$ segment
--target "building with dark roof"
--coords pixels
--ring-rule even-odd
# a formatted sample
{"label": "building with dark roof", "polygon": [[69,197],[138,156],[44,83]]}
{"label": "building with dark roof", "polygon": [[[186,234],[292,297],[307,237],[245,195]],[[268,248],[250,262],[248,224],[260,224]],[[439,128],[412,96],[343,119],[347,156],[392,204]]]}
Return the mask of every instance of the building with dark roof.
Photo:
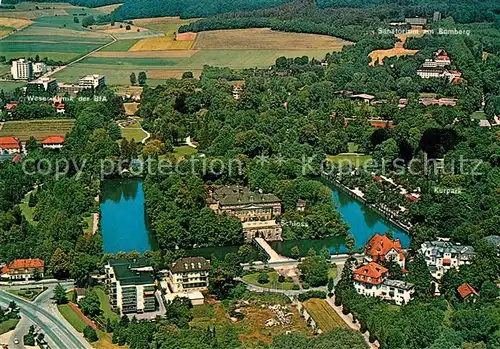
{"label": "building with dark roof", "polygon": [[448,270],[453,269],[459,270],[459,266],[471,264],[476,255],[474,247],[451,242],[449,239],[439,238],[435,241],[426,241],[421,246],[420,251],[424,256],[426,262],[433,277],[439,280]]}
{"label": "building with dark roof", "polygon": [[181,258],[174,262],[169,272],[170,279],[173,293],[185,292],[202,291],[207,290],[209,283],[209,272],[211,269],[211,263],[203,257],[187,257],[185,258]]}
{"label": "building with dark roof", "polygon": [[106,279],[105,283],[107,292],[110,298],[111,305],[114,310],[119,309],[121,314],[136,313],[152,312],[156,310],[155,291],[155,281],[152,267],[147,265],[141,260],[111,259],[105,267]]}
{"label": "building with dark roof", "polygon": [[[239,219],[243,224],[243,230],[245,237],[245,241],[249,242],[255,237],[262,237],[270,241],[277,240],[281,240],[281,236],[282,228],[275,220],[276,215],[281,215],[281,202],[279,198],[273,194],[250,190],[248,187],[236,186],[216,186],[208,188],[208,203],[210,208],[218,214],[222,214],[226,213]],[[265,226],[261,226],[256,229],[257,224],[246,224],[246,222],[256,222],[259,221],[266,221]]]}

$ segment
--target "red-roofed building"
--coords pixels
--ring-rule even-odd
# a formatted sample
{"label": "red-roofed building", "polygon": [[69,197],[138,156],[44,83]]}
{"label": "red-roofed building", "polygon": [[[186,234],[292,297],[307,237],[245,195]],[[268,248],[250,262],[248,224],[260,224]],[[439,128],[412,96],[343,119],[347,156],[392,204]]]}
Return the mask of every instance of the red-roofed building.
{"label": "red-roofed building", "polygon": [[375,262],[392,261],[398,264],[402,268],[404,268],[405,260],[405,255],[404,255],[401,243],[399,239],[392,240],[385,235],[382,235],[377,233],[368,241],[365,247],[365,257],[364,257],[367,262]]}
{"label": "red-roofed building", "polygon": [[21,149],[21,146],[18,140],[14,137],[9,136],[7,137],[0,137],[0,154],[11,154],[20,153]]}
{"label": "red-roofed building", "polygon": [[12,160],[12,162],[16,164],[19,163],[20,159],[21,161],[21,156],[20,154],[16,154]]}
{"label": "red-roofed building", "polygon": [[354,271],[354,280],[363,283],[374,285],[378,285],[382,283],[386,279],[388,275],[388,269],[374,262],[369,262],[369,263],[360,267]]}
{"label": "red-roofed building", "polygon": [[409,201],[414,202],[418,201],[419,197],[416,196],[412,194],[406,194],[405,196],[408,200]]}
{"label": "red-roofed building", "polygon": [[391,129],[395,128],[394,123],[393,125],[392,121],[385,121],[381,120],[381,121],[374,120],[370,121],[370,122],[373,127],[380,128],[391,128]]}
{"label": "red-roofed building", "polygon": [[477,291],[470,285],[468,283],[464,283],[457,288],[457,292],[461,299],[465,301],[465,300],[475,302],[476,299],[479,295]]}
{"label": "red-roofed building", "polygon": [[1,278],[12,280],[28,280],[34,277],[35,270],[39,271],[39,276],[43,278],[44,268],[44,261],[40,259],[16,259],[6,266],[2,268],[1,273],[2,271]]}
{"label": "red-roofed building", "polygon": [[64,141],[64,137],[62,136],[50,136],[43,140],[42,144],[43,148],[54,149],[61,149],[63,146]]}
{"label": "red-roofed building", "polygon": [[393,301],[399,305],[406,304],[412,300],[415,288],[415,285],[398,280],[392,280],[388,278],[389,276],[388,269],[374,262],[370,262],[355,270],[353,275],[355,291],[359,294],[374,297],[379,297],[383,299]]}

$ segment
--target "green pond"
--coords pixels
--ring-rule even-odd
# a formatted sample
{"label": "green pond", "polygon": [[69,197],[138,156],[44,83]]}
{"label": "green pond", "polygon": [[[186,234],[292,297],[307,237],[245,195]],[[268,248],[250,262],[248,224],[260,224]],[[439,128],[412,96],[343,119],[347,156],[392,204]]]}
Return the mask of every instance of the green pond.
{"label": "green pond", "polygon": [[[101,227],[105,252],[110,253],[135,251],[142,252],[156,247],[154,240],[149,231],[144,209],[144,196],[142,181],[129,179],[113,179],[104,181],[102,187],[101,216]],[[351,233],[354,237],[356,249],[361,249],[372,235],[376,233],[385,233],[391,230],[394,237],[400,239],[404,248],[408,247],[410,240],[409,236],[403,231],[389,222],[370,208],[334,187],[332,187],[332,201],[337,207],[343,218],[350,226]],[[279,253],[286,256],[290,256],[290,249],[297,245],[304,256],[310,248],[320,251],[324,246],[328,248],[331,254],[347,252],[343,238],[332,237],[327,239],[317,240],[290,240],[279,242],[271,242],[270,245]],[[223,247],[215,247],[199,248],[188,251],[188,255],[199,255],[209,257],[213,255],[220,258],[228,253],[237,251],[238,246],[227,246]]]}

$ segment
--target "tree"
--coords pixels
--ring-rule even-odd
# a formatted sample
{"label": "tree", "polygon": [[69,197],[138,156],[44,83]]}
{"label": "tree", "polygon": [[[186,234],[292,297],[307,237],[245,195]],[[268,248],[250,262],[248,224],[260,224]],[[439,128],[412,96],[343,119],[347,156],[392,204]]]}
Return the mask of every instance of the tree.
{"label": "tree", "polygon": [[64,304],[68,303],[68,300],[66,295],[66,291],[64,288],[64,287],[59,284],[57,284],[54,289],[54,294],[53,298],[56,302],[58,304]]}
{"label": "tree", "polygon": [[299,246],[295,246],[293,247],[292,247],[290,251],[291,255],[292,258],[295,259],[299,259],[300,255],[300,251],[298,247]]}
{"label": "tree", "polygon": [[77,16],[74,16],[73,19],[74,24],[75,23],[79,23],[80,22]]}
{"label": "tree", "polygon": [[429,296],[431,290],[430,286],[432,278],[426,263],[424,257],[420,252],[415,256],[414,260],[409,263],[408,267],[408,271],[407,282],[415,284],[415,289],[417,293],[422,296]]}
{"label": "tree", "polygon": [[147,81],[147,77],[146,72],[140,72],[138,76],[138,82],[140,86],[142,86],[146,85]]}
{"label": "tree", "polygon": [[190,79],[194,78],[194,76],[192,72],[190,71],[185,71],[187,72],[183,72],[182,77],[182,79]]}
{"label": "tree", "polygon": [[135,74],[133,71],[130,75],[130,81],[131,85],[135,85],[137,83],[137,79]]}
{"label": "tree", "polygon": [[322,286],[326,285],[328,281],[328,272],[329,266],[327,262],[323,256],[311,255],[306,256],[298,266],[298,267],[301,272],[301,276],[304,281],[308,284],[313,287]]}
{"label": "tree", "polygon": [[86,297],[82,299],[79,304],[80,307],[82,312],[86,315],[92,317],[98,316],[101,312],[100,307],[100,303],[99,298],[96,292],[92,290],[91,290],[86,293]]}
{"label": "tree", "polygon": [[52,255],[50,262],[50,269],[54,277],[58,279],[62,279],[67,278],[70,272],[71,261],[68,255],[61,249],[57,248]]}
{"label": "tree", "polygon": [[257,282],[258,281],[259,284],[265,284],[269,282],[269,277],[267,273],[263,272],[259,275]]}
{"label": "tree", "polygon": [[328,292],[331,293],[334,287],[334,279],[330,277],[328,280]]}
{"label": "tree", "polygon": [[39,148],[39,146],[36,140],[32,135],[26,142],[26,143],[25,147],[28,152],[32,152]]}
{"label": "tree", "polygon": [[83,334],[86,339],[90,342],[94,342],[98,340],[98,337],[96,332],[95,329],[90,326],[86,326],[83,330]]}
{"label": "tree", "polygon": [[355,241],[355,240],[352,234],[350,234],[346,236],[344,244],[350,255],[354,253]]}
{"label": "tree", "polygon": [[126,25],[125,29],[128,31],[129,30],[131,30],[131,26],[130,25]]}

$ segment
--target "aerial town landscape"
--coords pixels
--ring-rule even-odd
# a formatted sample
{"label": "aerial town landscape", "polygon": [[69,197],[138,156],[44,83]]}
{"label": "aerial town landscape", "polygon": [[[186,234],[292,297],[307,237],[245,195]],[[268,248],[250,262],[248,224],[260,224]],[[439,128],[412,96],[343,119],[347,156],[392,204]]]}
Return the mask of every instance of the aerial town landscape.
{"label": "aerial town landscape", "polygon": [[0,348],[207,349],[259,348],[266,349],[500,349],[500,2],[493,0],[257,0],[253,1],[195,0],[1,0],[0,5]]}

